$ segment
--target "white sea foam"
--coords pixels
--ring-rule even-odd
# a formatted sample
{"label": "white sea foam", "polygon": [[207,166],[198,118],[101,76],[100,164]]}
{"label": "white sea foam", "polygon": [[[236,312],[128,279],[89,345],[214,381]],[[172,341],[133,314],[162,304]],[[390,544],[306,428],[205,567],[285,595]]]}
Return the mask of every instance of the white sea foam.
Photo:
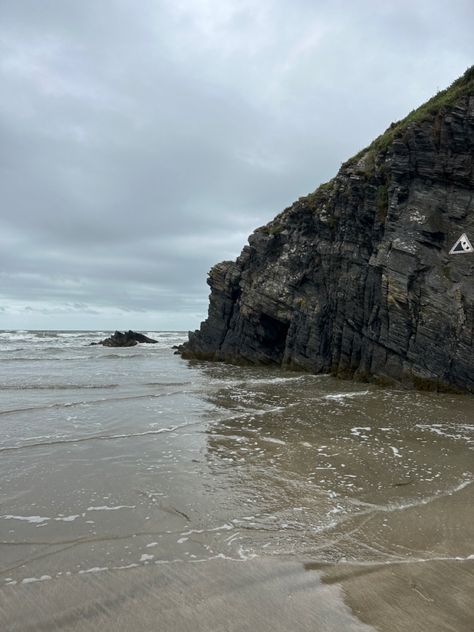
{"label": "white sea foam", "polygon": [[45,517],[37,515],[30,516],[10,515],[8,514],[0,516],[0,517],[6,520],[13,520],[24,521],[33,524],[39,524],[44,523],[50,520],[50,517]]}
{"label": "white sea foam", "polygon": [[276,377],[268,378],[257,378],[237,382],[242,384],[263,385],[282,384],[289,383],[293,383],[313,378],[319,379],[324,376],[299,375],[301,376]]}
{"label": "white sea foam", "polygon": [[474,426],[470,424],[457,424],[454,423],[450,424],[417,424],[416,427],[422,430],[431,432],[442,437],[455,440],[462,440],[470,444],[474,443],[474,438],[472,435],[474,428]]}
{"label": "white sea foam", "polygon": [[371,427],[355,427],[351,428],[351,434],[353,434],[355,436],[363,436],[362,430],[363,431],[371,431]]}
{"label": "white sea foam", "polygon": [[185,532],[181,533],[181,536],[188,536],[194,534],[201,534],[211,532],[215,532],[225,530],[230,530],[234,529],[234,526],[228,523],[226,523],[217,527],[216,527],[205,529],[191,529]]}
{"label": "white sea foam", "polygon": [[296,383],[302,381],[315,381],[330,377],[326,374],[313,375],[309,374],[300,375],[265,377],[258,377],[245,379],[240,378],[232,379],[228,378],[220,379],[214,379],[213,384],[217,386],[224,386],[230,388],[252,386],[260,386],[276,384]]}
{"label": "white sea foam", "polygon": [[261,437],[262,440],[269,443],[272,443],[280,445],[286,445],[286,442],[282,440],[276,438],[270,437]]}
{"label": "white sea foam", "polygon": [[129,569],[136,568],[139,566],[137,563],[131,563],[126,565],[116,566],[112,567],[112,570],[125,570]]}
{"label": "white sea foam", "polygon": [[53,578],[49,575],[42,575],[42,576],[38,578],[32,577],[25,578],[20,582],[23,584],[27,584],[45,581],[50,580]]}
{"label": "white sea foam", "polygon": [[72,522],[78,518],[81,517],[79,513],[75,515],[63,516],[59,516],[54,519],[56,521],[68,522]]}
{"label": "white sea foam", "polygon": [[97,573],[109,570],[109,567],[94,567],[87,569],[78,571],[78,574]]}
{"label": "white sea foam", "polygon": [[356,397],[368,395],[370,393],[369,389],[364,391],[350,392],[343,393],[329,394],[324,396],[323,399],[329,400],[333,400],[337,401]]}
{"label": "white sea foam", "polygon": [[134,509],[137,507],[135,506],[129,505],[125,505],[109,506],[106,505],[102,506],[91,506],[87,508],[87,511],[114,511],[122,509]]}
{"label": "white sea foam", "polygon": [[144,553],[145,554],[142,554],[140,558],[140,562],[144,562],[151,561],[153,558],[154,560],[154,555],[152,555]]}
{"label": "white sea foam", "polygon": [[445,436],[445,432],[444,432],[439,428],[434,425],[418,424],[416,424],[416,427],[424,430],[428,430],[432,432],[441,436]]}

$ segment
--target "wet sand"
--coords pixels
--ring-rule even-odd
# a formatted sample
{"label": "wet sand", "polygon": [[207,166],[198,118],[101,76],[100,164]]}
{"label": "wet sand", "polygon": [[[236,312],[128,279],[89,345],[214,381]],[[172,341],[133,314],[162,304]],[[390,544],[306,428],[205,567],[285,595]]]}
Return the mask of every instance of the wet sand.
{"label": "wet sand", "polygon": [[269,632],[289,630],[327,632],[369,632],[374,629],[383,632],[473,632],[474,559],[462,562],[444,561],[406,564],[357,566],[348,564],[329,565],[323,570],[319,564],[273,559],[259,559],[246,562],[215,560],[204,563],[179,563],[85,576],[74,576],[60,581],[35,583],[28,586],[4,588],[0,593],[1,630],[12,632],[92,631],[139,632],[158,630],[173,632],[221,632]]}
{"label": "wet sand", "polygon": [[325,582],[331,585],[335,584],[342,587],[345,597],[345,602],[357,618],[368,623],[381,632],[471,632],[474,628],[474,560],[458,561],[449,560],[375,566],[356,567],[345,565],[329,568],[323,576]]}
{"label": "wet sand", "polygon": [[10,587],[0,592],[0,609],[3,619],[3,629],[12,632],[92,631],[139,632],[158,630],[170,632],[252,631],[259,632],[273,632],[277,630],[292,630],[330,632],[369,632],[371,628],[359,623],[342,601],[340,587],[322,583],[318,573],[305,571],[301,562],[259,559],[246,562],[234,562],[227,560],[215,560],[203,563],[181,563],[162,565],[158,567],[109,572],[99,575],[69,577],[61,582],[41,582],[22,588]]}
{"label": "wet sand", "polygon": [[[303,632],[370,632],[472,632],[474,619],[474,556],[468,553],[472,548],[472,534],[465,528],[473,519],[472,484],[421,504],[389,512],[377,511],[351,517],[326,535],[320,549],[309,556],[272,555],[239,561],[221,558],[196,561],[150,562],[141,567],[118,570],[92,569],[86,573],[34,581],[3,587],[0,591],[0,628],[9,632],[76,631],[146,632],[156,630],[175,632],[268,632],[295,630]],[[365,555],[332,563],[322,560],[356,545]]]}
{"label": "wet sand", "polygon": [[160,343],[144,348],[111,350],[88,346],[92,334],[83,333],[5,334],[0,359],[0,632],[87,630],[140,631],[287,631],[472,632],[474,625],[474,398],[408,392],[265,368],[182,362],[169,348],[179,335],[155,334]]}

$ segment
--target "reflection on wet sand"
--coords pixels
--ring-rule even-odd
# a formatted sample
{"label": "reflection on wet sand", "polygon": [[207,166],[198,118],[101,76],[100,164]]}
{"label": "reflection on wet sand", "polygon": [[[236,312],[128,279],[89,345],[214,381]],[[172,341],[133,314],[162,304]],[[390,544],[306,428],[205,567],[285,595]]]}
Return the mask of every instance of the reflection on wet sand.
{"label": "reflection on wet sand", "polygon": [[373,632],[373,628],[359,622],[342,600],[342,590],[337,586],[323,585],[316,573],[305,573],[298,562],[263,559],[242,563],[225,560],[215,560],[200,564],[185,563],[133,569],[126,572],[108,571],[100,575],[78,576],[67,579],[67,590],[58,590],[50,581],[25,587],[22,592],[11,589],[0,594],[0,610],[8,621],[13,622],[8,632],[49,632],[56,629],[80,632],[96,630],[123,632],[142,632],[152,630],[164,630],[171,632],[247,631],[270,632],[277,630],[293,630],[331,632]]}

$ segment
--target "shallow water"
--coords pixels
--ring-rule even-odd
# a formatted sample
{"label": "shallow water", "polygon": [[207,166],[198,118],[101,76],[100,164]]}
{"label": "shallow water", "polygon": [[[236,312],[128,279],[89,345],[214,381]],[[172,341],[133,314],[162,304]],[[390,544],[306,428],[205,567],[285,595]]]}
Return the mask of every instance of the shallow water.
{"label": "shallow water", "polygon": [[0,332],[0,575],[3,586],[15,586],[144,567],[225,560],[304,560],[306,570],[320,570],[331,564],[360,566],[469,561],[473,559],[474,399],[470,397],[414,393],[277,370],[184,361],[170,349],[185,338],[182,332],[146,332],[160,343],[118,350],[87,345],[105,336],[107,332]]}

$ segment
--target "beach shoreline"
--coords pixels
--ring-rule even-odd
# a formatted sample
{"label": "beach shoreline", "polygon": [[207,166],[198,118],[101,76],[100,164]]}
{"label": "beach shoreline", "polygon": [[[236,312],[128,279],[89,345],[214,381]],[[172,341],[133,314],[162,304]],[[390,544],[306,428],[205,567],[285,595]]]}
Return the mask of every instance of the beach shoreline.
{"label": "beach shoreline", "polygon": [[217,559],[203,563],[179,562],[147,566],[131,569],[99,572],[16,586],[3,587],[0,593],[0,608],[3,629],[13,632],[48,631],[54,630],[84,632],[100,629],[105,632],[142,632],[159,629],[174,632],[244,631],[265,632],[284,630],[331,632],[349,631],[354,632],[400,632],[406,630],[424,632],[440,632],[446,630],[469,632],[472,628],[470,601],[474,584],[474,560],[458,561],[450,560],[421,563],[364,565],[344,564],[324,565],[316,570],[310,561],[268,558],[244,561]]}

